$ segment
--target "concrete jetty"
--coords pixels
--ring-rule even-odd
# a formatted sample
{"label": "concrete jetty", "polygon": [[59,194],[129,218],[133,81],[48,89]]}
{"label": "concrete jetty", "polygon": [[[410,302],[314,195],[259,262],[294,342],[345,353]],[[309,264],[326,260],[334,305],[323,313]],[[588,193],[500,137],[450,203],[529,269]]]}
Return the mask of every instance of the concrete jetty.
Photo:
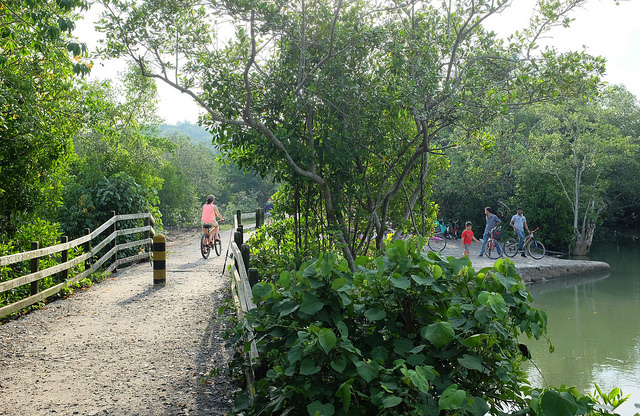
{"label": "concrete jetty", "polygon": [[[610,265],[604,262],[599,261],[577,260],[560,259],[556,256],[547,254],[541,260],[536,260],[530,257],[523,257],[519,254],[514,257],[510,258],[514,262],[519,275],[525,283],[533,283],[555,279],[569,277],[586,276],[598,273],[606,273],[610,271]],[[491,259],[486,256],[479,257],[481,244],[473,242],[471,246],[469,257],[475,270],[493,266],[496,260]],[[447,240],[447,245],[442,254],[447,257],[452,256],[458,258],[463,256],[463,249],[460,240]]]}

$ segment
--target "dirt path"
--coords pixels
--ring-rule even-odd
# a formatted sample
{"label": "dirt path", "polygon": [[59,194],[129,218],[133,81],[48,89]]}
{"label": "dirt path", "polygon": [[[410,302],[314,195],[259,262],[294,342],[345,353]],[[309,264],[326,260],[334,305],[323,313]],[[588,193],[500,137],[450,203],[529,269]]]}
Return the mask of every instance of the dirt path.
{"label": "dirt path", "polygon": [[230,352],[225,350],[221,332],[228,324],[228,315],[219,318],[217,311],[229,294],[227,279],[221,275],[230,232],[223,233],[223,254],[218,258],[213,251],[207,261],[199,253],[198,230],[167,233],[167,285],[154,287],[152,265],[146,263],[123,269],[106,280],[86,290],[79,290],[71,297],[50,303],[46,307],[0,326],[0,415],[25,416],[52,415],[225,415],[230,407],[230,391],[234,388],[224,375],[201,381],[212,369],[225,369]]}

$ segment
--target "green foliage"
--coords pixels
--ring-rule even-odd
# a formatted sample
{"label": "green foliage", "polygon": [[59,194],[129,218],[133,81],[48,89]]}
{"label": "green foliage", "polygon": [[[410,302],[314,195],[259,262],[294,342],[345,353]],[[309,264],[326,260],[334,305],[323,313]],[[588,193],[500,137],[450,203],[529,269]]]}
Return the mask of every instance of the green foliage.
{"label": "green foliage", "polygon": [[[584,53],[559,53],[552,49],[536,52],[538,38],[550,28],[569,23],[568,13],[585,0],[542,2],[529,26],[503,42],[481,26],[484,20],[508,7],[508,2],[461,1],[452,6],[436,1],[419,1],[410,5],[320,1],[312,3],[259,1],[251,3],[233,0],[222,4],[177,8],[161,3],[136,4],[111,0],[101,28],[107,38],[106,53],[112,57],[128,56],[144,69],[146,76],[163,79],[183,92],[196,96],[206,111],[200,122],[210,131],[223,156],[236,162],[240,168],[290,185],[295,206],[305,199],[324,211],[319,227],[333,232],[351,268],[355,268],[354,257],[362,248],[360,235],[382,234],[384,223],[392,214],[400,225],[413,216],[424,220],[430,216],[429,188],[445,164],[439,155],[451,144],[442,145],[437,139],[442,132],[458,130],[466,132],[459,141],[488,125],[496,116],[533,102],[589,94],[599,86],[605,62]],[[216,21],[232,21],[236,32],[221,39],[211,17]],[[185,62],[177,68],[172,64],[176,55],[184,56]],[[293,211],[296,217],[305,215],[302,209]],[[146,54],[147,49],[157,51],[157,56]],[[167,18],[174,24],[167,30]]]}
{"label": "green foliage", "polygon": [[[31,250],[31,242],[38,242],[40,248],[48,247],[60,243],[60,238],[62,234],[58,231],[59,225],[35,217],[31,222],[21,225],[12,239],[0,242],[0,256],[24,252]],[[0,268],[0,282],[6,281],[31,273],[30,261],[25,261]],[[11,289],[0,294],[0,306],[8,305],[31,295],[30,283]],[[45,256],[38,261],[40,270],[54,266],[60,263],[60,254]],[[39,285],[41,291],[64,281],[61,274],[46,277],[40,280]],[[82,253],[82,248],[76,248],[69,251],[69,261]],[[70,276],[83,270],[84,265],[80,264],[70,270]]]}
{"label": "green foliage", "polygon": [[[500,407],[515,403],[527,407],[520,395],[520,387],[525,381],[520,365],[523,360],[516,341],[517,334],[538,338],[546,332],[546,314],[530,306],[531,299],[512,262],[500,260],[495,265],[476,274],[467,259],[441,258],[434,253],[424,254],[420,241],[397,241],[388,247],[383,257],[357,259],[358,271],[351,272],[346,263],[329,254],[305,262],[296,270],[286,270],[253,286],[253,295],[258,307],[246,315],[247,325],[256,332],[256,342],[265,376],[255,381],[255,401],[245,414],[278,414],[292,412],[299,415],[304,408],[312,414],[322,407],[321,414],[351,415],[362,414],[470,414],[475,415],[500,414]],[[274,269],[265,271],[266,276],[273,276]],[[244,341],[240,341],[240,351],[245,351]]]}
{"label": "green foliage", "polygon": [[[66,161],[72,151],[71,136],[79,129],[77,104],[78,94],[74,73],[87,73],[90,67],[79,59],[86,50],[69,35],[78,16],[74,10],[87,8],[85,1],[32,1],[13,0],[1,3],[0,12],[1,25],[0,34],[0,228],[3,234],[12,234],[16,229],[20,215],[30,215],[41,209],[48,218],[60,201],[60,178],[64,173]],[[70,60],[75,55],[78,60]]]}
{"label": "green foliage", "polygon": [[95,185],[85,188],[80,184],[70,184],[64,189],[67,202],[59,211],[61,226],[64,231],[74,238],[83,235],[85,228],[93,229],[107,221],[112,216],[111,211],[121,214],[142,213],[148,208],[156,220],[162,219],[154,207],[157,202],[157,197],[151,190],[145,189],[128,175],[121,173],[109,178],[103,177]]}

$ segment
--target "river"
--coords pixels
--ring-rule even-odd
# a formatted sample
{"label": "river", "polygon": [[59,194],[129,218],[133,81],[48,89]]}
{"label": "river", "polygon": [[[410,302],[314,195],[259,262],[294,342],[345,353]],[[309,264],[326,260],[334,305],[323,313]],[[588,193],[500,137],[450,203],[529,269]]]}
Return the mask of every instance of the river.
{"label": "river", "polygon": [[595,251],[591,256],[591,260],[600,260],[611,264],[611,272],[606,274],[568,278],[529,286],[536,307],[548,313],[548,336],[556,351],[549,353],[548,343],[544,341],[525,341],[532,353],[532,361],[538,369],[530,364],[526,368],[533,385],[538,387],[567,385],[577,387],[582,393],[593,392],[595,382],[606,392],[618,386],[625,395],[631,394],[630,399],[615,411],[623,416],[640,412],[634,405],[640,402],[640,248],[630,245],[626,248],[612,247]]}

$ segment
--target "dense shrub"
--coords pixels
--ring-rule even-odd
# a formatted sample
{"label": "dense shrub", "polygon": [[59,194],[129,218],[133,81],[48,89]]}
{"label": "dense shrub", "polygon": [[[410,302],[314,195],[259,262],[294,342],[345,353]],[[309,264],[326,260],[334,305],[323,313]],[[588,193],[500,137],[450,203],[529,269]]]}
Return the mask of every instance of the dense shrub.
{"label": "dense shrub", "polygon": [[[247,391],[239,395],[234,406],[237,414],[384,415],[415,415],[558,414],[585,414],[594,401],[569,388],[536,391],[531,389],[520,366],[527,357],[527,347],[516,340],[521,335],[537,339],[545,335],[547,314],[530,306],[532,299],[510,260],[498,260],[494,267],[475,271],[468,259],[443,258],[436,254],[421,251],[422,241],[398,241],[389,245],[384,256],[357,258],[358,270],[352,273],[345,263],[329,253],[305,262],[296,270],[286,270],[253,286],[253,296],[257,305],[237,327],[234,336],[241,352],[247,351],[251,339],[255,340],[261,361],[253,365],[256,375],[252,401]],[[243,370],[244,362],[240,358],[231,366],[236,370]],[[255,331],[254,339],[246,327]]]}

